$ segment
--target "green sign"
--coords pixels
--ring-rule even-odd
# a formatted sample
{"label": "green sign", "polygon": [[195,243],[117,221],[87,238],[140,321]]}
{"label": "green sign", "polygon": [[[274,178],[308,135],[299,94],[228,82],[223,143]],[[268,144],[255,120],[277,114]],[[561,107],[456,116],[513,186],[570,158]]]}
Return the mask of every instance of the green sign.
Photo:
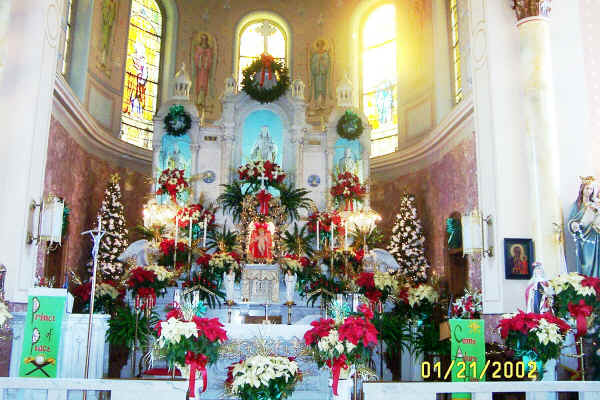
{"label": "green sign", "polygon": [[[57,377],[57,369],[59,354],[59,348],[61,336],[61,327],[63,316],[65,312],[66,291],[59,289],[36,290],[28,298],[28,305],[24,331],[24,336],[19,373],[19,377],[30,377],[53,378]],[[53,290],[58,290],[61,295],[45,295],[45,293],[52,294]]]}
{"label": "green sign", "polygon": [[[451,354],[452,382],[469,382],[484,381],[486,368],[485,341],[485,337],[484,320],[449,319],[451,336]],[[471,399],[471,393],[452,393],[452,399]]]}

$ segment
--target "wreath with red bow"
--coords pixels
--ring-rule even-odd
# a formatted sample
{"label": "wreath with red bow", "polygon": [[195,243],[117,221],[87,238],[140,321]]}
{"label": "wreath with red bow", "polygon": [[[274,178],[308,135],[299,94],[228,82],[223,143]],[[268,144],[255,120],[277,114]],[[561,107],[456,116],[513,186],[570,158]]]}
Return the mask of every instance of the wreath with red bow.
{"label": "wreath with red bow", "polygon": [[[255,100],[263,104],[273,102],[286,93],[290,85],[290,80],[287,68],[280,62],[274,59],[271,55],[263,53],[262,55],[243,71],[242,90]],[[270,88],[265,88],[264,84],[266,80],[271,80],[274,76],[277,82],[276,85]]]}

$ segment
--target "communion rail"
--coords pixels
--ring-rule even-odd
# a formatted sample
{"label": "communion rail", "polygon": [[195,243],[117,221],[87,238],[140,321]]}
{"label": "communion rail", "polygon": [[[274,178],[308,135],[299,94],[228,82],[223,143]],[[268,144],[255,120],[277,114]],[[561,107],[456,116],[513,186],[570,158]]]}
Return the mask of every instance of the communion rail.
{"label": "communion rail", "polygon": [[[492,393],[514,393],[523,392],[527,393],[527,399],[550,399],[552,393],[565,392],[579,392],[579,400],[600,400],[600,382],[572,382],[568,381],[516,382],[478,382],[472,383],[450,382],[414,382],[410,383],[390,382],[365,382],[363,386],[364,400],[390,400],[394,399],[411,400],[435,400],[438,393],[472,393],[472,400],[492,400]],[[182,380],[174,381],[141,380],[79,379],[4,378],[0,378],[0,400],[23,399],[66,400],[72,397],[69,392],[91,391],[95,398],[102,397],[106,399],[109,396],[98,396],[98,393],[110,393],[110,400],[141,399],[149,400],[156,399],[184,399],[188,383]],[[222,393],[211,393],[207,391],[197,400],[208,399],[217,399],[222,397]],[[320,400],[323,397],[304,396],[300,392],[291,398],[313,398]],[[30,395],[22,395],[27,391]]]}

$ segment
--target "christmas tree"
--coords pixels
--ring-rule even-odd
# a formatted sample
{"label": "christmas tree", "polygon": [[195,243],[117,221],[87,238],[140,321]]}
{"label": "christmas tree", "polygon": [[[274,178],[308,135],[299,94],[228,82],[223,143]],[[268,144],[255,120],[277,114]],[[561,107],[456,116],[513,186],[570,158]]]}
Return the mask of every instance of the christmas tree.
{"label": "christmas tree", "polygon": [[104,196],[99,213],[102,229],[107,232],[101,240],[98,253],[98,277],[103,280],[114,279],[120,278],[124,272],[124,264],[116,259],[125,251],[128,245],[128,231],[126,227],[124,212],[124,207],[121,201],[121,191],[119,181],[121,177],[117,174],[112,175],[104,193]]}
{"label": "christmas tree", "polygon": [[414,203],[415,199],[414,195],[404,192],[400,201],[400,208],[399,212],[396,216],[396,221],[392,231],[392,236],[387,250],[395,257],[400,266],[400,272],[407,278],[409,282],[418,284],[427,280],[427,271],[429,264],[424,253],[424,247],[425,239],[421,223],[417,215],[417,211]]}

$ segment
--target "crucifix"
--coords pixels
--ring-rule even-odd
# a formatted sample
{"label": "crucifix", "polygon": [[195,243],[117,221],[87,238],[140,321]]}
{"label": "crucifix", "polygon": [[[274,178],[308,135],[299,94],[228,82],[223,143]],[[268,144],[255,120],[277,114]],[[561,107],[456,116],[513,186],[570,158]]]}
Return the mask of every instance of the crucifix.
{"label": "crucifix", "polygon": [[266,53],[268,52],[268,38],[276,32],[276,28],[270,23],[267,21],[263,21],[260,26],[257,29],[256,27],[256,31],[259,35],[263,36],[263,52]]}
{"label": "crucifix", "polygon": [[268,181],[268,178],[263,174],[265,173],[261,173],[261,176],[259,177],[258,178],[259,181],[261,181],[261,190],[264,190],[266,188],[265,183],[265,181]]}

